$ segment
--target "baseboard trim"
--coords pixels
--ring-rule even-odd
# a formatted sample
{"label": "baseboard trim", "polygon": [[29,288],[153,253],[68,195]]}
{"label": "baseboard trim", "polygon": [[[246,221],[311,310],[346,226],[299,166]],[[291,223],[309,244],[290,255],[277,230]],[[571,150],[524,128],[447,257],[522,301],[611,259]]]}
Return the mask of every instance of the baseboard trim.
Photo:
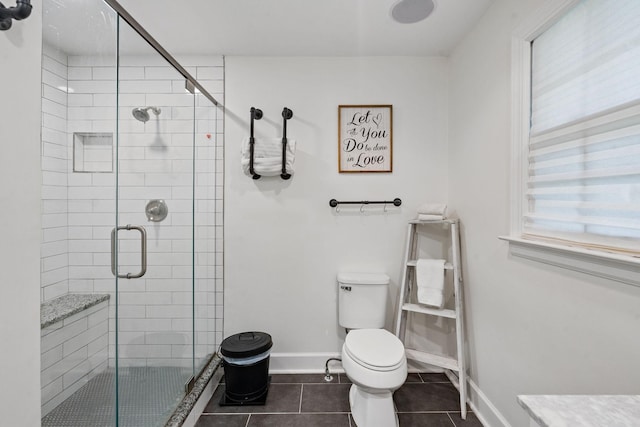
{"label": "baseboard trim", "polygon": [[467,401],[473,412],[482,424],[484,427],[511,427],[510,424],[482,391],[478,385],[472,380],[468,378],[469,392]]}
{"label": "baseboard trim", "polygon": [[[269,372],[275,374],[287,374],[320,373],[324,373],[326,363],[329,358],[340,358],[340,353],[333,353],[319,352],[317,353],[271,353],[269,364]],[[331,373],[344,373],[340,362],[330,362],[329,366]]]}
{"label": "baseboard trim", "polygon": [[[271,353],[270,358],[270,365],[269,372],[275,374],[294,374],[317,373],[324,373],[326,361],[330,358],[341,358],[341,353],[317,352],[319,353]],[[408,361],[408,370],[410,373],[423,372],[438,373],[443,371],[442,369],[412,361]],[[331,361],[328,367],[332,373],[344,373],[341,363]]]}

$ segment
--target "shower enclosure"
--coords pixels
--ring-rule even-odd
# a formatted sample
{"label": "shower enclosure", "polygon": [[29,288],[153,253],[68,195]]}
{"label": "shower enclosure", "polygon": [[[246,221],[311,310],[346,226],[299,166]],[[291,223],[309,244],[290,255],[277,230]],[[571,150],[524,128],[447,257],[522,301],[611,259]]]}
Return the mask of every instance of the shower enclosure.
{"label": "shower enclosure", "polygon": [[213,355],[222,337],[222,214],[222,107],[210,93],[221,99],[223,68],[222,59],[184,56],[181,65],[159,45],[113,0],[43,0],[42,140],[43,208],[41,302],[74,301],[77,295],[108,299],[93,307],[81,307],[69,317],[42,328],[42,426],[163,426]]}

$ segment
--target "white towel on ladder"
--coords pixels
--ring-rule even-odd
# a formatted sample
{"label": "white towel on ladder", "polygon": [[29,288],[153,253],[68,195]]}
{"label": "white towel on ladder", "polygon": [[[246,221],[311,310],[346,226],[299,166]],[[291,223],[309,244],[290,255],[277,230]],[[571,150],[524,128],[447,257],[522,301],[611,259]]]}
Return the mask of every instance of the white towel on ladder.
{"label": "white towel on ladder", "polygon": [[425,259],[418,259],[416,265],[417,298],[419,303],[442,308],[445,302],[444,293],[444,272],[445,260]]}
{"label": "white towel on ladder", "polygon": [[443,203],[424,203],[417,208],[417,213],[420,215],[432,215],[437,216],[441,219],[445,218],[447,213],[447,205]]}

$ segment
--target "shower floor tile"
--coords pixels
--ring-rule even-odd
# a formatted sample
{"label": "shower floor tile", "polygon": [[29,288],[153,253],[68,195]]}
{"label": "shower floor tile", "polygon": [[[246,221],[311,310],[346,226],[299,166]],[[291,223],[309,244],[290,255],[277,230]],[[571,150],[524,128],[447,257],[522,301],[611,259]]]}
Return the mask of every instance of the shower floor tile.
{"label": "shower floor tile", "polygon": [[[119,384],[120,393],[119,400],[119,427],[150,427],[163,426],[183,397],[183,386],[192,370],[173,367],[134,367],[120,369]],[[115,427],[115,370],[109,369],[95,377],[41,419],[41,427]]]}
{"label": "shower floor tile", "polygon": [[[260,427],[264,426],[285,427],[356,427],[349,411],[348,396],[351,381],[343,374],[334,374],[333,382],[325,382],[322,374],[283,374],[271,376],[271,383],[266,405],[256,406],[221,407],[218,403],[224,391],[224,381],[220,384],[197,422],[196,427],[228,426],[233,427]],[[428,425],[435,427],[482,427],[481,423],[473,413],[468,412],[466,421],[461,419],[457,391],[444,374],[411,373],[402,387],[394,393],[394,400],[399,420],[400,427],[415,427]]]}

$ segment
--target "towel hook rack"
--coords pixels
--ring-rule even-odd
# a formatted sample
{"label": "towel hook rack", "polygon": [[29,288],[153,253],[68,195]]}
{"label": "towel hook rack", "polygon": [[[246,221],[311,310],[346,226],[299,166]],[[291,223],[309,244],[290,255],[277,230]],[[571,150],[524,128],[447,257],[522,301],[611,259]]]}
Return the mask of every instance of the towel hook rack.
{"label": "towel hook rack", "polygon": [[280,175],[282,179],[287,180],[291,178],[291,174],[287,173],[286,166],[287,137],[287,121],[293,117],[293,111],[285,106],[282,111],[283,123],[282,151],[282,171],[281,175]]}
{"label": "towel hook rack", "polygon": [[257,108],[251,107],[250,111],[251,115],[249,144],[250,148],[249,171],[251,175],[254,180],[259,179],[261,176],[255,172],[254,167],[254,147],[255,143],[254,132],[254,120],[260,120],[263,116],[262,110]]}
{"label": "towel hook rack", "polygon": [[363,208],[364,205],[375,204],[384,204],[386,209],[386,204],[392,204],[397,207],[403,203],[400,198],[396,198],[391,201],[366,201],[368,200],[360,201],[339,201],[335,199],[331,199],[329,202],[329,205],[334,208],[339,207],[337,206],[341,204],[362,205]]}

